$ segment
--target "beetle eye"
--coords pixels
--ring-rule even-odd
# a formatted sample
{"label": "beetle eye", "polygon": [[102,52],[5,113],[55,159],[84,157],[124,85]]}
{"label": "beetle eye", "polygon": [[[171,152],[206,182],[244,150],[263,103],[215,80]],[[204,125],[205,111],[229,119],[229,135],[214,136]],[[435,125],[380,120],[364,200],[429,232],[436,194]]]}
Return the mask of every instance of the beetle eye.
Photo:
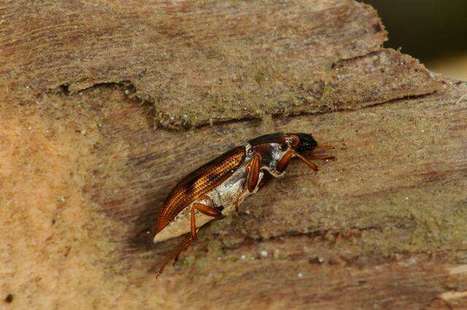
{"label": "beetle eye", "polygon": [[298,136],[294,135],[291,138],[291,144],[293,148],[294,146],[294,148],[298,146],[300,143],[300,138]]}
{"label": "beetle eye", "polygon": [[286,143],[281,143],[280,145],[280,149],[281,151],[285,151],[288,149],[289,145]]}

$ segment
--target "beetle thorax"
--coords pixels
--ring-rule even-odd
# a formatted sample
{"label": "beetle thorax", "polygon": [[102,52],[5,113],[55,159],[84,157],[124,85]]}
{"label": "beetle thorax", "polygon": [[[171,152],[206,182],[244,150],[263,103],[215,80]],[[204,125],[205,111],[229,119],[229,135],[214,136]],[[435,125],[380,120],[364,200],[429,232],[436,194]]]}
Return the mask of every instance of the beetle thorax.
{"label": "beetle thorax", "polygon": [[269,144],[264,144],[257,146],[246,146],[247,152],[247,161],[249,158],[249,156],[252,156],[253,152],[258,152],[262,155],[261,166],[261,170],[266,170],[276,177],[283,175],[284,174],[277,171],[277,166],[279,162],[283,157],[288,150],[289,149],[283,149],[279,143],[267,143]]}

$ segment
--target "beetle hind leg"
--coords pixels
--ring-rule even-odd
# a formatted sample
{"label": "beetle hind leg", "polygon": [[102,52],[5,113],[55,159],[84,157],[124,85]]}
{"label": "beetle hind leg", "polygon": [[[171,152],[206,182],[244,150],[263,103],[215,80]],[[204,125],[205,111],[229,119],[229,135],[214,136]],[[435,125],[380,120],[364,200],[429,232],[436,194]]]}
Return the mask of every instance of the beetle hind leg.
{"label": "beetle hind leg", "polygon": [[162,273],[168,263],[172,261],[176,262],[180,254],[192,244],[193,240],[191,233],[185,235],[184,239],[171,253],[166,256],[159,269],[156,273],[156,277],[159,277],[161,273]]}
{"label": "beetle hind leg", "polygon": [[196,225],[196,210],[204,214],[212,217],[218,219],[223,217],[222,212],[214,207],[199,203],[193,203],[190,210],[191,216],[190,227],[191,225],[191,232],[185,235],[183,240],[164,260],[161,266],[157,272],[155,277],[157,277],[161,274],[165,267],[170,261],[174,261],[176,263],[181,253],[189,247],[197,238],[197,232],[198,228]]}

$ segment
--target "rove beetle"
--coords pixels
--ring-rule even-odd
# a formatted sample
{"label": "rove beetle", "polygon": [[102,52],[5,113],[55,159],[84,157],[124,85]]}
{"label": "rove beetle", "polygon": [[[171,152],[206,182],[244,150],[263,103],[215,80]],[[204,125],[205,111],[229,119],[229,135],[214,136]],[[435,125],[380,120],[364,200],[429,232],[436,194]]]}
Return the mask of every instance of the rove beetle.
{"label": "rove beetle", "polygon": [[[185,235],[183,242],[171,253],[165,259],[156,275],[160,275],[167,263],[172,260],[176,261],[180,253],[190,246],[193,241],[197,239],[197,229],[212,220],[222,218],[236,210],[246,197],[257,192],[266,173],[274,177],[282,177],[291,159],[295,157],[300,159],[313,170],[317,171],[318,167],[303,156],[303,152],[312,151],[317,147],[317,142],[310,134],[302,133],[284,133],[280,132],[261,136],[248,141],[245,145],[235,147],[204,165],[183,178],[172,190],[166,199],[158,217],[155,222],[154,233],[154,243]],[[311,159],[331,159],[334,157],[316,153]]]}

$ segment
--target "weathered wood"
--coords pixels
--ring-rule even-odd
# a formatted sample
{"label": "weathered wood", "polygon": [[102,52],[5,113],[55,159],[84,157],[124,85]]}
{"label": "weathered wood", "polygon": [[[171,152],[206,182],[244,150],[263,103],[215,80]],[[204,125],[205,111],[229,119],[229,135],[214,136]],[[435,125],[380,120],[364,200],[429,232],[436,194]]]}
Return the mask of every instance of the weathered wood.
{"label": "weathered wood", "polygon": [[19,1],[5,5],[3,17],[0,70],[22,92],[26,86],[36,93],[52,90],[74,93],[104,83],[127,83],[135,90],[133,96],[145,100],[154,107],[153,117],[159,126],[173,128],[205,125],[209,123],[260,117],[264,115],[292,115],[358,108],[408,96],[430,93],[440,88],[439,84],[429,77],[428,73],[411,58],[390,50],[381,50],[381,45],[386,38],[386,33],[375,11],[366,5],[352,1],[328,0],[324,1],[294,1],[283,3],[275,1],[225,2],[185,2],[170,4],[143,2],[99,5],[83,2],[43,3],[24,10],[28,3]]}
{"label": "weathered wood", "polygon": [[[380,47],[387,35],[373,8],[346,0],[293,1],[203,2],[150,3],[135,1],[110,4],[98,2],[5,2],[0,5],[0,227],[0,303],[20,308],[109,307],[217,308],[284,307],[304,308],[460,308],[466,305],[467,165],[467,84],[434,77],[412,57]],[[157,279],[148,271],[179,239],[154,246],[147,231],[170,188],[185,174],[234,145],[261,134],[278,130],[312,132],[319,142],[334,145],[336,161],[318,163],[322,169],[315,175],[298,162],[291,165],[285,178],[273,181],[243,204],[239,214],[211,224],[200,231],[198,242],[182,256],[180,262]]]}

